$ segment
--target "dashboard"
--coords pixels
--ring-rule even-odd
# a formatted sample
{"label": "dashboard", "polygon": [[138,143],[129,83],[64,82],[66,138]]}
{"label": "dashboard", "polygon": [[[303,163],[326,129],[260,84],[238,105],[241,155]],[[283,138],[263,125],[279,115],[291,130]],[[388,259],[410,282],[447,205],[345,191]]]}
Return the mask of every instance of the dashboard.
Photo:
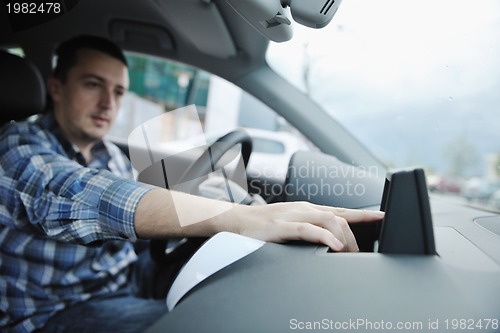
{"label": "dashboard", "polygon": [[[299,242],[280,244],[268,243],[203,280],[186,294],[176,306],[149,329],[148,333],[163,332],[167,329],[178,332],[287,332],[298,330],[319,331],[350,330],[362,332],[381,330],[408,331],[456,331],[477,330],[483,332],[498,332],[500,315],[500,216],[472,208],[455,204],[445,199],[435,197],[427,198],[427,191],[419,200],[418,183],[413,189],[404,182],[406,193],[415,193],[416,197],[402,197],[395,189],[395,175],[408,179],[418,179],[420,170],[408,170],[395,173],[388,178],[384,193],[390,187],[398,205],[386,212],[386,217],[379,228],[369,228],[363,232],[373,234],[373,249],[358,253],[331,253],[327,247]],[[388,237],[388,215],[393,220],[390,224],[399,226],[398,234],[407,232],[400,243],[392,247],[383,245],[384,240],[393,243],[398,240]],[[429,229],[419,234],[411,223],[411,216],[417,215],[411,206],[423,213],[416,221],[428,224]],[[394,217],[393,210],[397,210],[401,215]],[[386,197],[381,202],[394,200]],[[424,222],[427,208],[429,215]],[[414,246],[421,242],[423,247]]]}

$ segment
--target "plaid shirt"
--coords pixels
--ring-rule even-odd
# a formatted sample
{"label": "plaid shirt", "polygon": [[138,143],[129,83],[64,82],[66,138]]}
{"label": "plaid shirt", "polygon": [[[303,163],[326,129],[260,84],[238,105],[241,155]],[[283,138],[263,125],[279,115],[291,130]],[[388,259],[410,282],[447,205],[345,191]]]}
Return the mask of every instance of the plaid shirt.
{"label": "plaid shirt", "polygon": [[116,146],[107,142],[96,144],[93,149],[93,160],[87,165],[81,153],[62,134],[51,114],[47,114],[32,122],[10,123],[3,128],[0,133],[0,331],[21,332],[30,332],[44,325],[51,316],[71,304],[115,291],[126,283],[129,267],[137,258],[131,242],[137,240],[133,223],[135,210],[139,201],[152,187],[139,185],[134,180],[130,163]]}

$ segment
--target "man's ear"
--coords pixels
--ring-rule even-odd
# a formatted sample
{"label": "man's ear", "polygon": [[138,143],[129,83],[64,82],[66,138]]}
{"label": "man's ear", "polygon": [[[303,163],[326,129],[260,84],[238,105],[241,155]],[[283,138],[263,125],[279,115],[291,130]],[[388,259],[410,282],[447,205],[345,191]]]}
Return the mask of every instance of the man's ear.
{"label": "man's ear", "polygon": [[53,77],[49,77],[47,80],[47,90],[50,96],[54,102],[56,102],[60,100],[62,92],[61,93],[62,87],[62,82],[58,79]]}

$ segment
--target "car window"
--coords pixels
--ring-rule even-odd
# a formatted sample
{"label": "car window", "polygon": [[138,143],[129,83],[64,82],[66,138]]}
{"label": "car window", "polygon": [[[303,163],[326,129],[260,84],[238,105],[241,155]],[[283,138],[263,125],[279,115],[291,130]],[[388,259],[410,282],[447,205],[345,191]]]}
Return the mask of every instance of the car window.
{"label": "car window", "polygon": [[285,152],[285,147],[283,143],[273,140],[261,138],[253,138],[253,151],[271,154],[281,154]]}
{"label": "car window", "polygon": [[[170,147],[177,152],[215,141],[219,137],[231,130],[238,128],[245,128],[254,141],[254,152],[270,154],[282,154],[286,151],[290,154],[297,150],[314,149],[314,146],[310,143],[294,128],[290,124],[268,107],[233,84],[219,77],[191,66],[169,60],[136,53],[125,53],[129,64],[130,87],[124,98],[120,112],[115,124],[109,135],[112,140],[119,142],[126,143],[129,135],[135,128],[147,121],[161,115],[161,126],[155,127],[158,133],[148,133],[148,137],[155,138],[156,143],[169,143],[161,147]],[[182,109],[184,112],[171,112],[187,106],[195,106]]]}
{"label": "car window", "polygon": [[488,203],[500,182],[500,140],[498,128],[499,123],[500,87],[500,2],[493,0],[477,1],[473,5],[464,0],[452,0],[413,2],[394,0],[373,1],[369,0],[344,1],[330,24],[322,29],[311,29],[298,25],[294,25],[294,39],[285,43],[271,43],[266,57],[271,67],[321,105],[333,117],[350,131],[388,166],[394,168],[413,166],[424,166],[431,190],[451,198]]}
{"label": "car window", "polygon": [[6,51],[12,54],[16,55],[20,57],[25,57],[25,55],[24,50],[20,47],[10,47],[12,48],[7,48]]}

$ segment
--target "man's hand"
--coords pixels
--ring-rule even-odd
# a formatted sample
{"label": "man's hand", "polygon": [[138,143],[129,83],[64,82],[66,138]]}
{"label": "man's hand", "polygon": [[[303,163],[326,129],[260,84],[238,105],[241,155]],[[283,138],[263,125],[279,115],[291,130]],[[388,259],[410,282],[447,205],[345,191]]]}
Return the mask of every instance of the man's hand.
{"label": "man's hand", "polygon": [[305,202],[291,202],[289,203],[281,203],[262,206],[238,206],[231,212],[240,216],[236,221],[236,232],[262,240],[281,243],[290,240],[301,240],[325,244],[335,251],[355,252],[359,250],[357,243],[348,223],[381,221],[385,213],[378,211],[373,211],[338,208],[316,205]]}

